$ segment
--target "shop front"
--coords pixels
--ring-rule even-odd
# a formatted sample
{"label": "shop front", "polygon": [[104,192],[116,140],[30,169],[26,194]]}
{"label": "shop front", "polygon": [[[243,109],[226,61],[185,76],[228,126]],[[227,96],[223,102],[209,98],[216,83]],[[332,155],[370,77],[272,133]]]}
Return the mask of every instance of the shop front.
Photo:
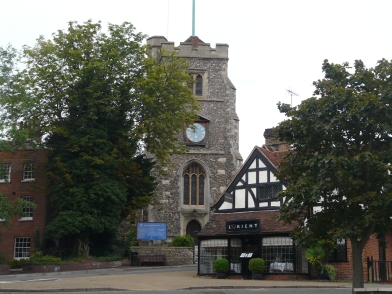
{"label": "shop front", "polygon": [[[250,259],[259,257],[264,259],[266,266],[265,274],[308,274],[308,263],[306,260],[304,252],[301,247],[295,245],[288,232],[273,233],[263,230],[263,226],[259,219],[251,219],[245,220],[231,219],[224,222],[226,227],[225,234],[205,235],[199,235],[199,252],[198,275],[207,275],[216,274],[213,267],[214,261],[218,258],[224,258],[228,259],[230,266],[230,275],[240,275],[244,279],[250,279],[252,274],[248,269],[248,264]],[[228,218],[228,214],[222,215],[215,215],[211,221],[216,225],[223,225],[222,217]],[[231,214],[230,217],[235,217],[235,214]]]}

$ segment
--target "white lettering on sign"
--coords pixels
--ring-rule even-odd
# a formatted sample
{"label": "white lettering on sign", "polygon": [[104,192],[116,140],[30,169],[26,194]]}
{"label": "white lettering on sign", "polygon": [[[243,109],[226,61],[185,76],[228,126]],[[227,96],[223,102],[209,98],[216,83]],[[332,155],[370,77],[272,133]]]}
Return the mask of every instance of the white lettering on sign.
{"label": "white lettering on sign", "polygon": [[240,258],[251,258],[253,255],[253,253],[241,253]]}
{"label": "white lettering on sign", "polygon": [[230,230],[237,229],[249,229],[258,228],[258,224],[256,223],[252,224],[232,224],[228,226],[229,231]]}

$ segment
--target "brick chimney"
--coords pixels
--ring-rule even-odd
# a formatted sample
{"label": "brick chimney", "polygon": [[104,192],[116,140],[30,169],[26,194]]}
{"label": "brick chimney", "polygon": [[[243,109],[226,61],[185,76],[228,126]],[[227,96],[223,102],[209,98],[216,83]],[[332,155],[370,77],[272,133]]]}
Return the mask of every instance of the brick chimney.
{"label": "brick chimney", "polygon": [[275,151],[284,151],[289,149],[289,147],[287,143],[283,142],[279,142],[275,137],[273,128],[267,128],[269,129],[265,129],[264,135],[265,141],[265,145],[267,146]]}

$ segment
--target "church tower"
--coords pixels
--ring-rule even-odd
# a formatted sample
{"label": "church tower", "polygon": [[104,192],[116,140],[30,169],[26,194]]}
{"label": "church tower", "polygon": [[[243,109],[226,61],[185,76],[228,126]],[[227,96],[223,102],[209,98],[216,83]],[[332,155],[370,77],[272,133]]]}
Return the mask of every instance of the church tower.
{"label": "church tower", "polygon": [[171,159],[173,166],[164,178],[158,178],[157,197],[159,205],[149,207],[148,216],[148,222],[167,222],[167,238],[171,239],[178,235],[194,235],[208,222],[210,214],[210,208],[230,182],[242,163],[242,158],[239,152],[239,119],[236,113],[236,89],[228,77],[228,44],[216,44],[216,48],[211,48],[210,44],[205,43],[196,36],[191,36],[177,47],[162,36],[152,36],[147,41],[151,48],[152,55],[156,57],[159,50],[176,51],[179,57],[187,59],[189,64],[189,73],[194,80],[193,92],[201,107],[198,120],[193,123],[194,128],[189,128],[182,133],[178,135],[178,139],[186,145],[188,150],[187,154],[174,154]]}

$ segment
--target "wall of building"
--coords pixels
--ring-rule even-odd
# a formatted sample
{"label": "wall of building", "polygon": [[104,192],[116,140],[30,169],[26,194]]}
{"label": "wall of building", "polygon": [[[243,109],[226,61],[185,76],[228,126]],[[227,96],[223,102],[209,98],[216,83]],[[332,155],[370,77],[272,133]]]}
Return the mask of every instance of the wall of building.
{"label": "wall of building", "polygon": [[143,255],[152,255],[156,254],[161,255],[165,255],[166,257],[167,265],[179,265],[194,264],[194,249],[191,247],[167,247],[145,246],[131,246],[130,248],[133,253],[136,252],[138,253],[138,256]]}
{"label": "wall of building", "polygon": [[[191,42],[182,42],[179,47],[174,47],[174,42],[169,42],[163,37],[151,37],[148,42],[152,49],[153,56],[157,57],[157,52],[162,49],[169,51],[173,50],[177,52],[179,56],[188,59],[190,73],[201,73],[203,77],[203,95],[194,97],[199,101],[201,108],[198,113],[200,117],[209,121],[207,129],[207,140],[205,146],[195,145],[187,145],[189,153],[173,155],[171,159],[172,165],[168,170],[167,176],[158,176],[157,197],[159,204],[149,208],[148,221],[166,222],[168,239],[178,235],[185,235],[186,227],[190,221],[195,220],[203,227],[209,220],[210,206],[219,197],[231,180],[242,163],[242,158],[239,152],[239,121],[235,108],[236,99],[235,94],[236,90],[228,77],[228,44],[217,44],[215,48],[211,48],[209,43],[204,43],[196,37],[189,38],[197,38],[197,46]],[[197,162],[204,168],[207,175],[205,204],[201,206],[182,206],[182,172],[191,161]],[[177,139],[185,144],[185,133],[180,132]]]}
{"label": "wall of building", "polygon": [[[23,220],[18,216],[12,217],[12,224],[9,226],[4,226],[0,221],[0,232],[1,236],[0,245],[0,250],[7,255],[9,259],[13,259],[15,238],[20,237],[31,237],[31,249],[33,250],[37,243],[41,241],[43,230],[45,225],[47,185],[46,170],[46,154],[44,150],[25,150],[18,151],[13,154],[0,152],[1,164],[11,164],[11,177],[10,182],[0,183],[0,193],[4,196],[11,198],[12,202],[24,196],[33,196],[33,200],[37,207],[33,212],[33,216],[32,220]],[[23,181],[23,167],[25,163],[36,163],[35,177],[35,181]]]}

